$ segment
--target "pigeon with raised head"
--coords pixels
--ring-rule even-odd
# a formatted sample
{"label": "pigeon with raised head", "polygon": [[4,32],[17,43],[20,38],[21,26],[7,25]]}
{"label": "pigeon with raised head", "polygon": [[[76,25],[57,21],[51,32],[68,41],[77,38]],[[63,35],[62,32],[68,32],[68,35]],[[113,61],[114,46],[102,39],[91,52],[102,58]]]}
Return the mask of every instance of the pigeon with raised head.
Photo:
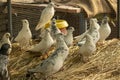
{"label": "pigeon with raised head", "polygon": [[57,44],[56,47],[55,51],[50,55],[52,56],[50,56],[45,60],[33,69],[29,69],[28,72],[35,73],[40,73],[43,74],[41,75],[45,77],[43,78],[46,78],[57,72],[62,68],[63,64],[69,53],[69,49],[65,42],[63,38],[63,35],[60,33],[56,35]]}
{"label": "pigeon with raised head", "polygon": [[90,28],[87,34],[91,35],[93,39],[93,42],[96,44],[100,38],[99,30],[100,26],[97,22],[98,22],[96,18],[91,18],[90,21]]}
{"label": "pigeon with raised head", "polygon": [[109,26],[108,19],[109,19],[106,15],[102,20],[102,22],[100,26],[99,33],[100,31],[100,40],[98,41],[105,41],[108,36],[110,35],[111,31],[110,24]]}
{"label": "pigeon with raised head", "polygon": [[54,17],[51,22],[51,26],[50,27],[51,31],[51,35],[54,39],[56,35],[56,34],[61,33],[61,32],[57,26],[56,25],[56,19]]}
{"label": "pigeon with raised head", "polygon": [[54,41],[54,44],[56,44],[56,34],[61,33],[61,31],[59,29],[56,25],[56,19],[54,17],[51,22],[50,31],[50,33]]}
{"label": "pigeon with raised head", "polygon": [[96,44],[100,38],[100,35],[99,30],[100,26],[97,22],[97,19],[95,18],[91,18],[90,21],[90,28],[84,33],[77,38],[81,41],[78,42],[78,46],[79,44],[80,46],[84,44],[86,41],[87,40],[83,37],[87,34],[88,34],[92,36],[94,44],[95,43]]}
{"label": "pigeon with raised head", "polygon": [[[0,41],[0,49],[1,47],[4,43],[8,43],[10,46],[11,48],[12,46],[10,39],[10,33],[6,32],[8,33],[5,33]],[[11,53],[11,49],[9,49],[9,53]]]}
{"label": "pigeon with raised head", "polygon": [[8,59],[9,51],[11,47],[11,45],[7,43],[3,43],[5,44],[2,44],[0,51],[0,80],[10,80],[10,76],[8,74],[8,67],[7,69]]}
{"label": "pigeon with raised head", "polygon": [[30,42],[32,38],[32,34],[30,28],[29,27],[29,23],[27,19],[23,19],[22,22],[23,26],[21,30],[19,32],[15,39],[15,42],[16,40],[19,44],[21,48],[22,49],[26,49],[30,46]]}
{"label": "pigeon with raised head", "polygon": [[43,54],[47,51],[48,51],[51,46],[52,46],[54,42],[50,34],[50,30],[47,28],[46,30],[45,28],[44,34],[41,41],[37,44],[31,47],[28,51],[35,52],[41,52]]}
{"label": "pigeon with raised head", "polygon": [[81,46],[79,51],[80,53],[81,54],[82,54],[84,59],[86,59],[91,55],[92,55],[93,52],[96,51],[96,45],[93,40],[93,37],[91,35],[87,34],[84,36],[86,38],[86,42]]}
{"label": "pigeon with raised head", "polygon": [[74,27],[70,27],[67,29],[67,33],[64,37],[64,39],[67,45],[69,46],[73,45],[73,31],[75,31]]}
{"label": "pigeon with raised head", "polygon": [[41,14],[40,19],[35,29],[35,30],[39,30],[39,29],[44,27],[46,23],[47,23],[51,20],[54,15],[55,12],[54,7],[54,3],[52,2],[50,2],[47,7],[43,10]]}

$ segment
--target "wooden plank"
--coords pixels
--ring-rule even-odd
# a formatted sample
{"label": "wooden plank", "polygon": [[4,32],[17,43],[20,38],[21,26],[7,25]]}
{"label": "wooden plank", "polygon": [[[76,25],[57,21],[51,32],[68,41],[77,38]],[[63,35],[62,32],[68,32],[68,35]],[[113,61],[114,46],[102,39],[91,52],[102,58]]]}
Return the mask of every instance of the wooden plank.
{"label": "wooden plank", "polygon": [[6,14],[0,14],[0,19],[4,19],[8,16]]}
{"label": "wooden plank", "polygon": [[2,25],[0,25],[0,33],[2,31],[6,31],[6,24]]}
{"label": "wooden plank", "polygon": [[20,8],[15,8],[13,9],[15,13],[25,14],[32,15],[38,15],[39,16],[41,14],[37,14],[42,12],[37,10],[31,9],[24,9],[26,8],[23,9],[19,7]]}
{"label": "wooden plank", "polygon": [[[12,7],[15,8],[19,8],[19,7],[28,9],[31,8],[32,8],[40,10],[41,8],[41,10],[45,8],[47,5],[48,4],[26,4],[16,3],[12,3]],[[63,12],[74,13],[80,13],[81,12],[81,8],[77,8],[69,6],[56,6],[55,9],[57,11]]]}
{"label": "wooden plank", "polygon": [[8,4],[6,3],[4,3],[0,2],[0,13],[4,10],[6,5]]}
{"label": "wooden plank", "polygon": [[5,25],[3,24],[7,24],[8,20],[1,20],[0,18],[0,26]]}
{"label": "wooden plank", "polygon": [[4,6],[8,4],[5,2],[0,2],[0,6]]}

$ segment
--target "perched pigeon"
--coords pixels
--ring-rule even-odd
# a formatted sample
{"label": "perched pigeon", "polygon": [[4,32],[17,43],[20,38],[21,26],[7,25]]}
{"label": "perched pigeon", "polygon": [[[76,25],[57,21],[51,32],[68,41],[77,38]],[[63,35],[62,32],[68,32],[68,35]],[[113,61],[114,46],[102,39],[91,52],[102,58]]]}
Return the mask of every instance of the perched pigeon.
{"label": "perched pigeon", "polygon": [[[9,38],[10,38],[10,32],[9,34],[8,32],[4,34],[0,42],[0,49],[1,47],[4,43],[7,43],[11,46],[9,47],[12,47],[11,42]],[[9,53],[11,53],[11,48],[9,50]]]}
{"label": "perched pigeon", "polygon": [[96,18],[92,18],[91,20],[90,18],[90,28],[87,34],[91,35],[93,39],[93,42],[96,44],[100,38],[99,30],[100,26],[97,22],[97,19]]}
{"label": "perched pigeon", "polygon": [[90,27],[86,32],[81,35],[80,34],[80,38],[79,36],[78,39],[82,40],[78,42],[78,46],[79,44],[80,46],[84,44],[86,41],[87,40],[83,37],[87,34],[88,34],[92,36],[94,44],[95,43],[96,44],[100,38],[99,30],[100,26],[97,22],[97,19],[95,18],[91,18],[90,21]]}
{"label": "perched pigeon", "polygon": [[50,33],[54,41],[54,44],[56,44],[56,34],[61,33],[61,32],[57,26],[56,25],[56,19],[54,18],[53,17],[50,28]]}
{"label": "perched pigeon", "polygon": [[34,73],[38,73],[38,72],[42,74],[42,77],[43,75],[45,79],[46,78],[57,72],[62,68],[64,61],[67,57],[69,53],[69,49],[66,44],[63,38],[63,35],[60,33],[56,35],[57,43],[56,49],[51,56],[50,56],[45,60],[33,69],[29,69],[28,72]]}
{"label": "perched pigeon", "polygon": [[57,26],[56,25],[56,20],[57,19],[53,18],[51,24],[51,28],[50,26],[51,30],[51,34],[54,38],[56,35],[56,34],[61,33],[61,32]]}
{"label": "perched pigeon", "polygon": [[82,54],[84,58],[88,58],[91,54],[92,55],[93,52],[96,51],[96,45],[93,40],[93,37],[91,35],[87,34],[85,35],[86,39],[85,45],[84,43],[80,48],[79,52],[81,53],[79,54]]}
{"label": "perched pigeon", "polygon": [[49,29],[45,29],[45,31],[44,36],[43,36],[41,41],[37,44],[33,46],[29,49],[29,51],[34,52],[41,52],[43,55],[48,49],[49,51],[49,49],[53,44],[54,42],[50,34],[50,33]]}
{"label": "perched pigeon", "polygon": [[100,41],[105,41],[106,38],[110,35],[111,31],[111,29],[108,22],[108,17],[106,15],[102,20],[102,22],[100,26],[99,33],[100,31]]}
{"label": "perched pigeon", "polygon": [[56,35],[56,41],[57,41],[56,45],[56,49],[58,49],[62,47],[67,50],[66,54],[63,54],[64,58],[64,61],[68,55],[69,49],[67,45],[64,40],[64,34],[63,33],[59,33],[57,34]]}
{"label": "perched pigeon", "polygon": [[47,23],[51,20],[54,15],[55,12],[54,7],[54,3],[52,2],[50,2],[47,7],[43,10],[41,14],[40,19],[35,29],[35,30],[39,30],[39,29],[44,27],[46,23]]}
{"label": "perched pigeon", "polygon": [[64,36],[64,39],[67,45],[70,46],[73,44],[73,31],[75,30],[74,27],[69,27],[67,31],[67,35]]}
{"label": "perched pigeon", "polygon": [[5,43],[1,46],[0,53],[0,80],[10,80],[10,78],[8,74],[8,70],[7,67],[8,61],[9,49],[11,48],[10,45],[11,44]]}
{"label": "perched pigeon", "polygon": [[29,23],[27,19],[23,19],[22,21],[23,25],[22,29],[20,30],[16,38],[15,37],[15,41],[17,41],[20,45],[21,49],[25,49],[29,47],[30,46],[30,42],[32,38],[32,34],[30,28],[29,27]]}

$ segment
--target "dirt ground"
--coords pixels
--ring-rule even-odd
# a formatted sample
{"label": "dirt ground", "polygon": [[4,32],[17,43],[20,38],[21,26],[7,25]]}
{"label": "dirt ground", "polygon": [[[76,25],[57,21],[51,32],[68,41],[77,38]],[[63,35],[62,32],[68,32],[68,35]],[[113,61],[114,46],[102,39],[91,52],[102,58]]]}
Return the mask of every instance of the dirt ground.
{"label": "dirt ground", "polygon": [[[49,80],[120,80],[120,40],[118,39],[111,39],[113,40],[108,40],[102,45],[97,45],[97,49],[94,55],[90,56],[90,61],[85,63],[83,61],[82,63],[81,57],[78,51],[79,49],[79,47],[77,46],[70,47],[70,53],[64,64],[63,69],[64,70],[61,70],[48,79]],[[17,43],[13,43],[13,49],[11,55],[10,53],[9,59],[10,59],[8,67],[11,75],[11,80],[40,80],[39,77],[40,74],[38,73],[31,77],[26,77],[27,70],[31,68],[33,68],[37,65],[42,61],[40,56],[35,56],[34,53],[30,53],[23,50],[20,50],[20,47],[15,44]],[[54,50],[50,50],[49,53],[50,53]],[[32,78],[34,79],[29,79]]]}

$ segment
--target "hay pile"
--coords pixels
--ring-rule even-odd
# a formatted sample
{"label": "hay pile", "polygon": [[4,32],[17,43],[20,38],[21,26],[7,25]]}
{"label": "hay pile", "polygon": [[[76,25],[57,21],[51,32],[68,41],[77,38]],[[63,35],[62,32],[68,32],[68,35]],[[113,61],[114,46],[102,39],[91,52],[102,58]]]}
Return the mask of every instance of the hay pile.
{"label": "hay pile", "polygon": [[[120,80],[120,40],[116,39],[114,39],[106,41],[104,45],[97,45],[97,51],[90,57],[90,61],[86,63],[83,63],[81,59],[81,57],[78,52],[78,49],[80,49],[76,46],[71,47],[70,49],[70,53],[63,67],[63,70],[60,71],[53,75],[53,79],[49,78],[49,80]],[[40,57],[32,55],[30,53],[23,51],[21,51],[19,47],[18,47],[13,44],[13,50],[9,58],[10,58],[10,62],[8,66],[11,74],[11,80],[30,80],[26,78],[26,71],[29,69],[34,67],[41,62],[41,61]],[[39,74],[34,75],[37,77],[39,77]],[[34,80],[40,80],[38,79],[31,79]],[[48,52],[51,53],[52,51]]]}

